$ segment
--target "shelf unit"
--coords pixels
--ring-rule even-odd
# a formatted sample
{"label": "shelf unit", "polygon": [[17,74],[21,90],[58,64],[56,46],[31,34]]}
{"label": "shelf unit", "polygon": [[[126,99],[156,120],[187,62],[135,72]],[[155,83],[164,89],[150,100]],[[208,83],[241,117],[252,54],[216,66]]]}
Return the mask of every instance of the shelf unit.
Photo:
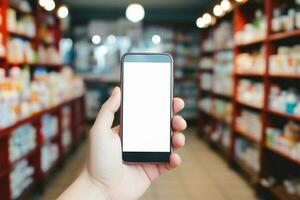
{"label": "shelf unit", "polygon": [[[267,146],[267,136],[266,132],[268,127],[282,127],[287,121],[300,122],[300,116],[291,115],[269,109],[269,97],[271,85],[275,83],[283,87],[287,85],[291,87],[299,88],[300,75],[292,74],[273,74],[269,72],[269,57],[274,54],[279,46],[292,46],[295,44],[300,44],[299,35],[300,37],[300,30],[295,30],[287,32],[276,33],[272,33],[271,22],[274,8],[288,1],[280,0],[260,0],[256,1],[248,0],[246,3],[234,6],[234,8],[228,15],[234,15],[231,19],[225,16],[217,20],[216,24],[207,28],[202,30],[200,34],[201,38],[200,48],[202,53],[200,59],[209,56],[213,57],[219,50],[204,50],[202,45],[207,38],[218,25],[221,22],[226,18],[232,22],[234,33],[241,30],[245,24],[252,20],[254,16],[255,9],[261,9],[265,14],[266,26],[266,37],[261,40],[255,40],[242,44],[235,44],[233,49],[234,55],[234,66],[233,79],[234,81],[233,94],[231,101],[233,105],[232,120],[230,127],[232,133],[229,157],[229,162],[234,163],[247,175],[254,181],[255,188],[260,188],[274,198],[282,200],[293,199],[300,199],[300,196],[289,194],[280,181],[287,178],[287,171],[295,177],[300,177],[300,162],[288,155],[276,149],[271,148]],[[262,74],[253,73],[249,72],[245,73],[237,73],[237,66],[236,59],[238,54],[244,52],[251,52],[255,49],[259,49],[260,47],[264,47],[264,62],[266,66],[266,71]],[[263,107],[258,107],[251,104],[239,101],[237,95],[238,81],[242,79],[255,80],[264,84],[264,92]],[[261,140],[257,140],[246,132],[236,129],[236,120],[239,114],[242,109],[246,109],[260,114],[261,118],[262,126]],[[250,142],[258,145],[259,153],[259,172],[255,172],[245,163],[236,157],[235,152],[235,143],[238,137]],[[216,122],[211,118],[205,110],[199,109],[199,135],[208,135],[212,133]],[[279,183],[270,187],[264,187],[261,181],[271,176],[278,177]],[[213,98],[220,98],[220,96],[214,95],[213,92],[208,93],[199,87],[199,102],[207,97]],[[201,80],[203,73],[214,73],[208,70],[198,70],[199,79]],[[212,126],[212,129],[207,129],[206,126]],[[281,166],[281,169],[273,166]],[[285,169],[285,173],[279,170]]]}
{"label": "shelf unit", "polygon": [[[29,165],[34,169],[32,177],[32,183],[27,186],[25,190],[16,199],[25,199],[34,189],[44,187],[45,182],[56,168],[62,165],[65,159],[76,147],[85,135],[86,130],[85,95],[75,97],[59,104],[40,111],[22,119],[4,128],[0,129],[0,189],[1,199],[6,200],[12,199],[11,184],[10,175],[16,164],[27,159]],[[32,12],[23,11],[9,0],[2,0],[0,3],[0,13],[2,20],[0,27],[0,31],[3,36],[3,44],[6,49],[5,56],[1,57],[0,62],[0,66],[8,74],[12,66],[17,66],[22,67],[26,65],[32,68],[38,67],[53,71],[60,71],[64,65],[60,64],[46,63],[11,63],[7,57],[7,45],[9,38],[19,38],[32,44],[33,48],[36,52],[39,46],[40,45],[52,46],[59,51],[59,42],[61,37],[60,26],[60,20],[55,16],[55,12],[47,12],[38,6],[38,1],[29,1],[33,9]],[[29,124],[36,130],[36,147],[18,158],[14,161],[10,161],[9,154],[9,142],[13,131],[22,126]],[[36,33],[34,38],[27,35],[8,31],[7,28],[7,12],[8,8],[14,9],[18,15],[29,15],[33,17],[36,25]],[[42,149],[44,144],[54,143],[58,148],[58,158],[53,162],[48,171],[43,172],[42,167]],[[55,116],[58,120],[57,134],[47,140],[43,139],[42,128],[42,118],[46,115]],[[47,28],[51,29],[54,32],[55,42],[45,42],[44,38],[40,38],[40,27],[46,15],[50,15],[55,18],[55,23]],[[63,127],[63,113],[66,108],[70,111],[69,117],[70,121],[69,127]],[[71,142],[68,146],[64,146],[63,141],[63,136],[66,130],[70,131]]]}

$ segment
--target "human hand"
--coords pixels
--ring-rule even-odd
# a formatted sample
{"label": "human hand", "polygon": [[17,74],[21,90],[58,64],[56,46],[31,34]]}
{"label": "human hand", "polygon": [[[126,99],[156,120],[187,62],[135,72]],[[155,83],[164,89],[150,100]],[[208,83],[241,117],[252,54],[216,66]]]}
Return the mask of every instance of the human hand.
{"label": "human hand", "polygon": [[[121,101],[121,93],[119,88],[115,88],[111,96],[102,107],[92,128],[89,134],[89,152],[88,163],[81,176],[82,182],[88,182],[84,185],[91,185],[87,190],[91,191],[91,187],[96,188],[103,193],[105,193],[106,198],[116,200],[120,199],[127,200],[137,199],[141,197],[153,181],[163,173],[181,164],[181,159],[179,155],[173,152],[170,156],[170,162],[167,164],[133,164],[127,165],[122,162],[122,152],[119,126],[112,128],[115,113],[118,111]],[[174,150],[176,150],[184,145],[185,141],[185,136],[179,131],[183,131],[187,125],[185,121],[182,117],[175,115],[173,118],[172,123],[173,131],[172,142]],[[175,114],[184,108],[184,101],[178,98],[173,98],[173,110]],[[82,188],[82,186],[78,186],[77,189]],[[78,194],[85,192],[77,192]],[[67,200],[68,195],[66,195]]]}

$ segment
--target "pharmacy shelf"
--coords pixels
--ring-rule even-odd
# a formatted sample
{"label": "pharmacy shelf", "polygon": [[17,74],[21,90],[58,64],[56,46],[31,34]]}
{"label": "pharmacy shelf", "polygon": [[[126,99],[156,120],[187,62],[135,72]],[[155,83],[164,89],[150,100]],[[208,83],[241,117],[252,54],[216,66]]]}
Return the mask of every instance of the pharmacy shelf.
{"label": "pharmacy shelf", "polygon": [[14,32],[8,32],[10,37],[15,37],[30,41],[30,42],[34,42],[35,41],[35,37],[26,35],[27,34],[23,34]]}
{"label": "pharmacy shelf", "polygon": [[258,110],[262,110],[264,108],[250,103],[249,102],[245,102],[240,100],[236,100],[237,103],[242,106],[254,109]]}
{"label": "pharmacy shelf", "polygon": [[199,70],[198,68],[199,72],[208,72],[212,73],[213,71],[213,69],[211,68],[199,68]]}
{"label": "pharmacy shelf", "polygon": [[292,120],[299,121],[300,123],[300,116],[286,114],[286,113],[281,112],[269,109],[268,108],[267,112],[274,115],[284,118]]}
{"label": "pharmacy shelf", "polygon": [[259,145],[260,144],[260,140],[259,140],[251,135],[252,134],[248,133],[247,132],[236,127],[235,126],[234,130],[237,134],[247,139],[248,140],[249,140]]}
{"label": "pharmacy shelf", "polygon": [[241,49],[242,48],[246,48],[255,46],[259,46],[263,45],[263,44],[265,40],[263,39],[259,40],[256,40],[245,43],[239,44],[235,44],[235,48]]}
{"label": "pharmacy shelf", "polygon": [[33,16],[34,15],[33,12],[29,11],[25,11],[14,5],[9,5],[10,8],[14,10],[18,13],[24,15],[32,15]]}
{"label": "pharmacy shelf", "polygon": [[272,34],[267,38],[271,41],[276,41],[289,39],[295,37],[299,37],[300,35],[300,29],[296,30],[287,32],[275,33]]}
{"label": "pharmacy shelf", "polygon": [[33,67],[40,67],[52,69],[61,69],[63,65],[62,64],[58,64],[44,63],[8,63],[9,66],[22,66],[27,65]]}
{"label": "pharmacy shelf", "polygon": [[240,159],[236,157],[235,158],[235,162],[243,171],[244,172],[250,177],[251,181],[251,183],[257,183],[259,180],[259,173],[255,172],[252,168],[243,161]]}
{"label": "pharmacy shelf", "polygon": [[[40,151],[39,150],[37,146],[36,148],[30,151],[19,158],[11,162],[10,161],[10,166],[13,166],[18,162],[26,158],[30,158],[36,155],[38,155],[36,154]],[[11,170],[13,169],[9,169],[9,171]]]}
{"label": "pharmacy shelf", "polygon": [[282,79],[300,79],[300,74],[269,74],[268,76],[271,78]]}
{"label": "pharmacy shelf", "polygon": [[271,151],[287,159],[288,160],[293,162],[299,165],[300,165],[300,160],[296,159],[281,151],[274,148],[270,147],[267,145],[266,144],[266,148]]}
{"label": "pharmacy shelf", "polygon": [[[248,43],[242,44],[235,44],[233,50],[234,51],[234,61],[240,53],[250,53],[260,48],[266,49],[266,54],[264,57],[264,63],[266,63],[266,73],[260,74],[254,72],[238,73],[238,67],[236,62],[234,63],[233,88],[233,93],[232,97],[233,105],[232,121],[231,126],[232,134],[230,153],[233,161],[235,161],[241,168],[243,172],[244,172],[258,181],[259,179],[270,175],[276,177],[278,172],[269,169],[273,162],[285,162],[285,165],[300,166],[300,162],[281,152],[266,147],[266,133],[267,127],[278,121],[283,123],[290,120],[300,122],[300,116],[295,116],[275,111],[269,109],[269,103],[268,98],[271,85],[275,82],[283,86],[288,82],[288,84],[295,84],[294,87],[297,88],[298,86],[296,81],[300,80],[300,74],[267,74],[270,70],[270,64],[269,59],[277,50],[279,46],[292,46],[299,43],[300,29],[292,31],[279,33],[271,33],[272,28],[271,23],[273,12],[278,6],[288,2],[283,0],[262,0],[260,1],[246,1],[246,3],[237,4],[233,4],[232,19],[227,18],[226,20],[232,21],[234,33],[243,29],[247,23],[252,21],[255,14],[255,10],[258,9],[262,10],[265,14],[266,26],[266,35],[264,39],[258,40],[254,40]],[[248,166],[244,163],[236,158],[233,151],[236,138],[243,137],[258,144],[260,157],[260,172],[256,173]],[[263,130],[261,142],[245,133],[239,130],[235,130],[236,124],[236,119],[242,108],[247,108],[250,110],[254,110],[260,114],[262,121]],[[238,83],[241,78],[258,80],[264,84],[265,100],[264,98],[263,106],[258,106],[251,104],[253,102],[242,102],[238,100]],[[208,38],[220,23],[218,22],[226,19],[222,17],[217,19],[217,24],[201,30],[201,37],[203,41],[200,42],[200,47],[202,54],[200,59],[204,57],[210,56],[214,59],[216,51],[207,52],[203,51],[204,40]],[[274,188],[266,188],[271,194],[278,193],[274,196],[278,199],[283,200],[291,199],[295,200],[300,198],[291,196],[282,188],[272,187]],[[203,130],[203,127],[215,123],[208,120],[202,120],[199,126],[199,130]],[[199,87],[199,100],[206,97],[206,93],[203,93]],[[199,120],[206,116],[201,111],[199,115]],[[269,151],[271,151],[278,157],[271,156]],[[211,93],[211,96],[218,96],[215,94]],[[199,71],[199,73],[203,73],[205,71]],[[272,118],[277,116],[276,120]],[[266,174],[270,172],[275,174]]]}
{"label": "pharmacy shelf", "polygon": [[255,77],[259,78],[263,78],[264,76],[264,74],[257,73],[253,73],[250,72],[246,73],[235,73],[235,76],[243,78],[245,78],[250,77],[248,78],[254,77],[255,79]]}
{"label": "pharmacy shelf", "polygon": [[274,186],[267,188],[271,193],[276,198],[280,200],[300,200],[300,197],[296,195],[288,193],[285,188],[286,187],[280,186]]}
{"label": "pharmacy shelf", "polygon": [[57,111],[63,107],[76,101],[83,98],[83,96],[81,96],[76,98],[75,98],[61,103],[55,106],[53,106],[51,107],[38,112],[30,116],[20,120],[11,125],[4,128],[0,129],[0,137],[6,136],[10,134],[11,132],[12,131],[20,126],[25,124],[34,122],[41,118],[43,115]]}
{"label": "pharmacy shelf", "polygon": [[213,91],[213,95],[217,98],[230,99],[232,98],[232,95],[225,94],[219,93]]}

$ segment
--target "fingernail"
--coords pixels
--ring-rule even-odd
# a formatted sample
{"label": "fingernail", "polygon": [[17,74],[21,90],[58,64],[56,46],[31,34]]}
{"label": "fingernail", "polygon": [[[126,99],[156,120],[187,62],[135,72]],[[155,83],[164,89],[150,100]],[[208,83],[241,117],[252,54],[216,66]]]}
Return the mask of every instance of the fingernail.
{"label": "fingernail", "polygon": [[117,93],[118,87],[115,87],[113,90],[112,94],[110,95],[113,96]]}

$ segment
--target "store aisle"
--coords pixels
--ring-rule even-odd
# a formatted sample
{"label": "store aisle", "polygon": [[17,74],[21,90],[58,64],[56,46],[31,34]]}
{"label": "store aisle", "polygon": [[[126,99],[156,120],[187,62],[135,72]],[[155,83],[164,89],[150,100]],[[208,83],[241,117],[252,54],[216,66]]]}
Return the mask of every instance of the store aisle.
{"label": "store aisle", "polygon": [[[199,200],[254,200],[255,196],[254,192],[240,176],[236,172],[231,170],[223,159],[209,148],[206,144],[197,138],[195,133],[196,129],[190,129],[186,131],[187,135],[186,147],[181,150],[180,153],[184,161],[181,167],[166,174],[156,181],[141,200],[179,199],[178,200],[192,199]],[[52,180],[50,180],[45,192],[41,197],[37,197],[37,199],[46,200],[51,200],[58,196],[76,177],[80,171],[80,167],[85,158],[87,147],[86,141],[67,162],[63,169],[54,176]]]}

